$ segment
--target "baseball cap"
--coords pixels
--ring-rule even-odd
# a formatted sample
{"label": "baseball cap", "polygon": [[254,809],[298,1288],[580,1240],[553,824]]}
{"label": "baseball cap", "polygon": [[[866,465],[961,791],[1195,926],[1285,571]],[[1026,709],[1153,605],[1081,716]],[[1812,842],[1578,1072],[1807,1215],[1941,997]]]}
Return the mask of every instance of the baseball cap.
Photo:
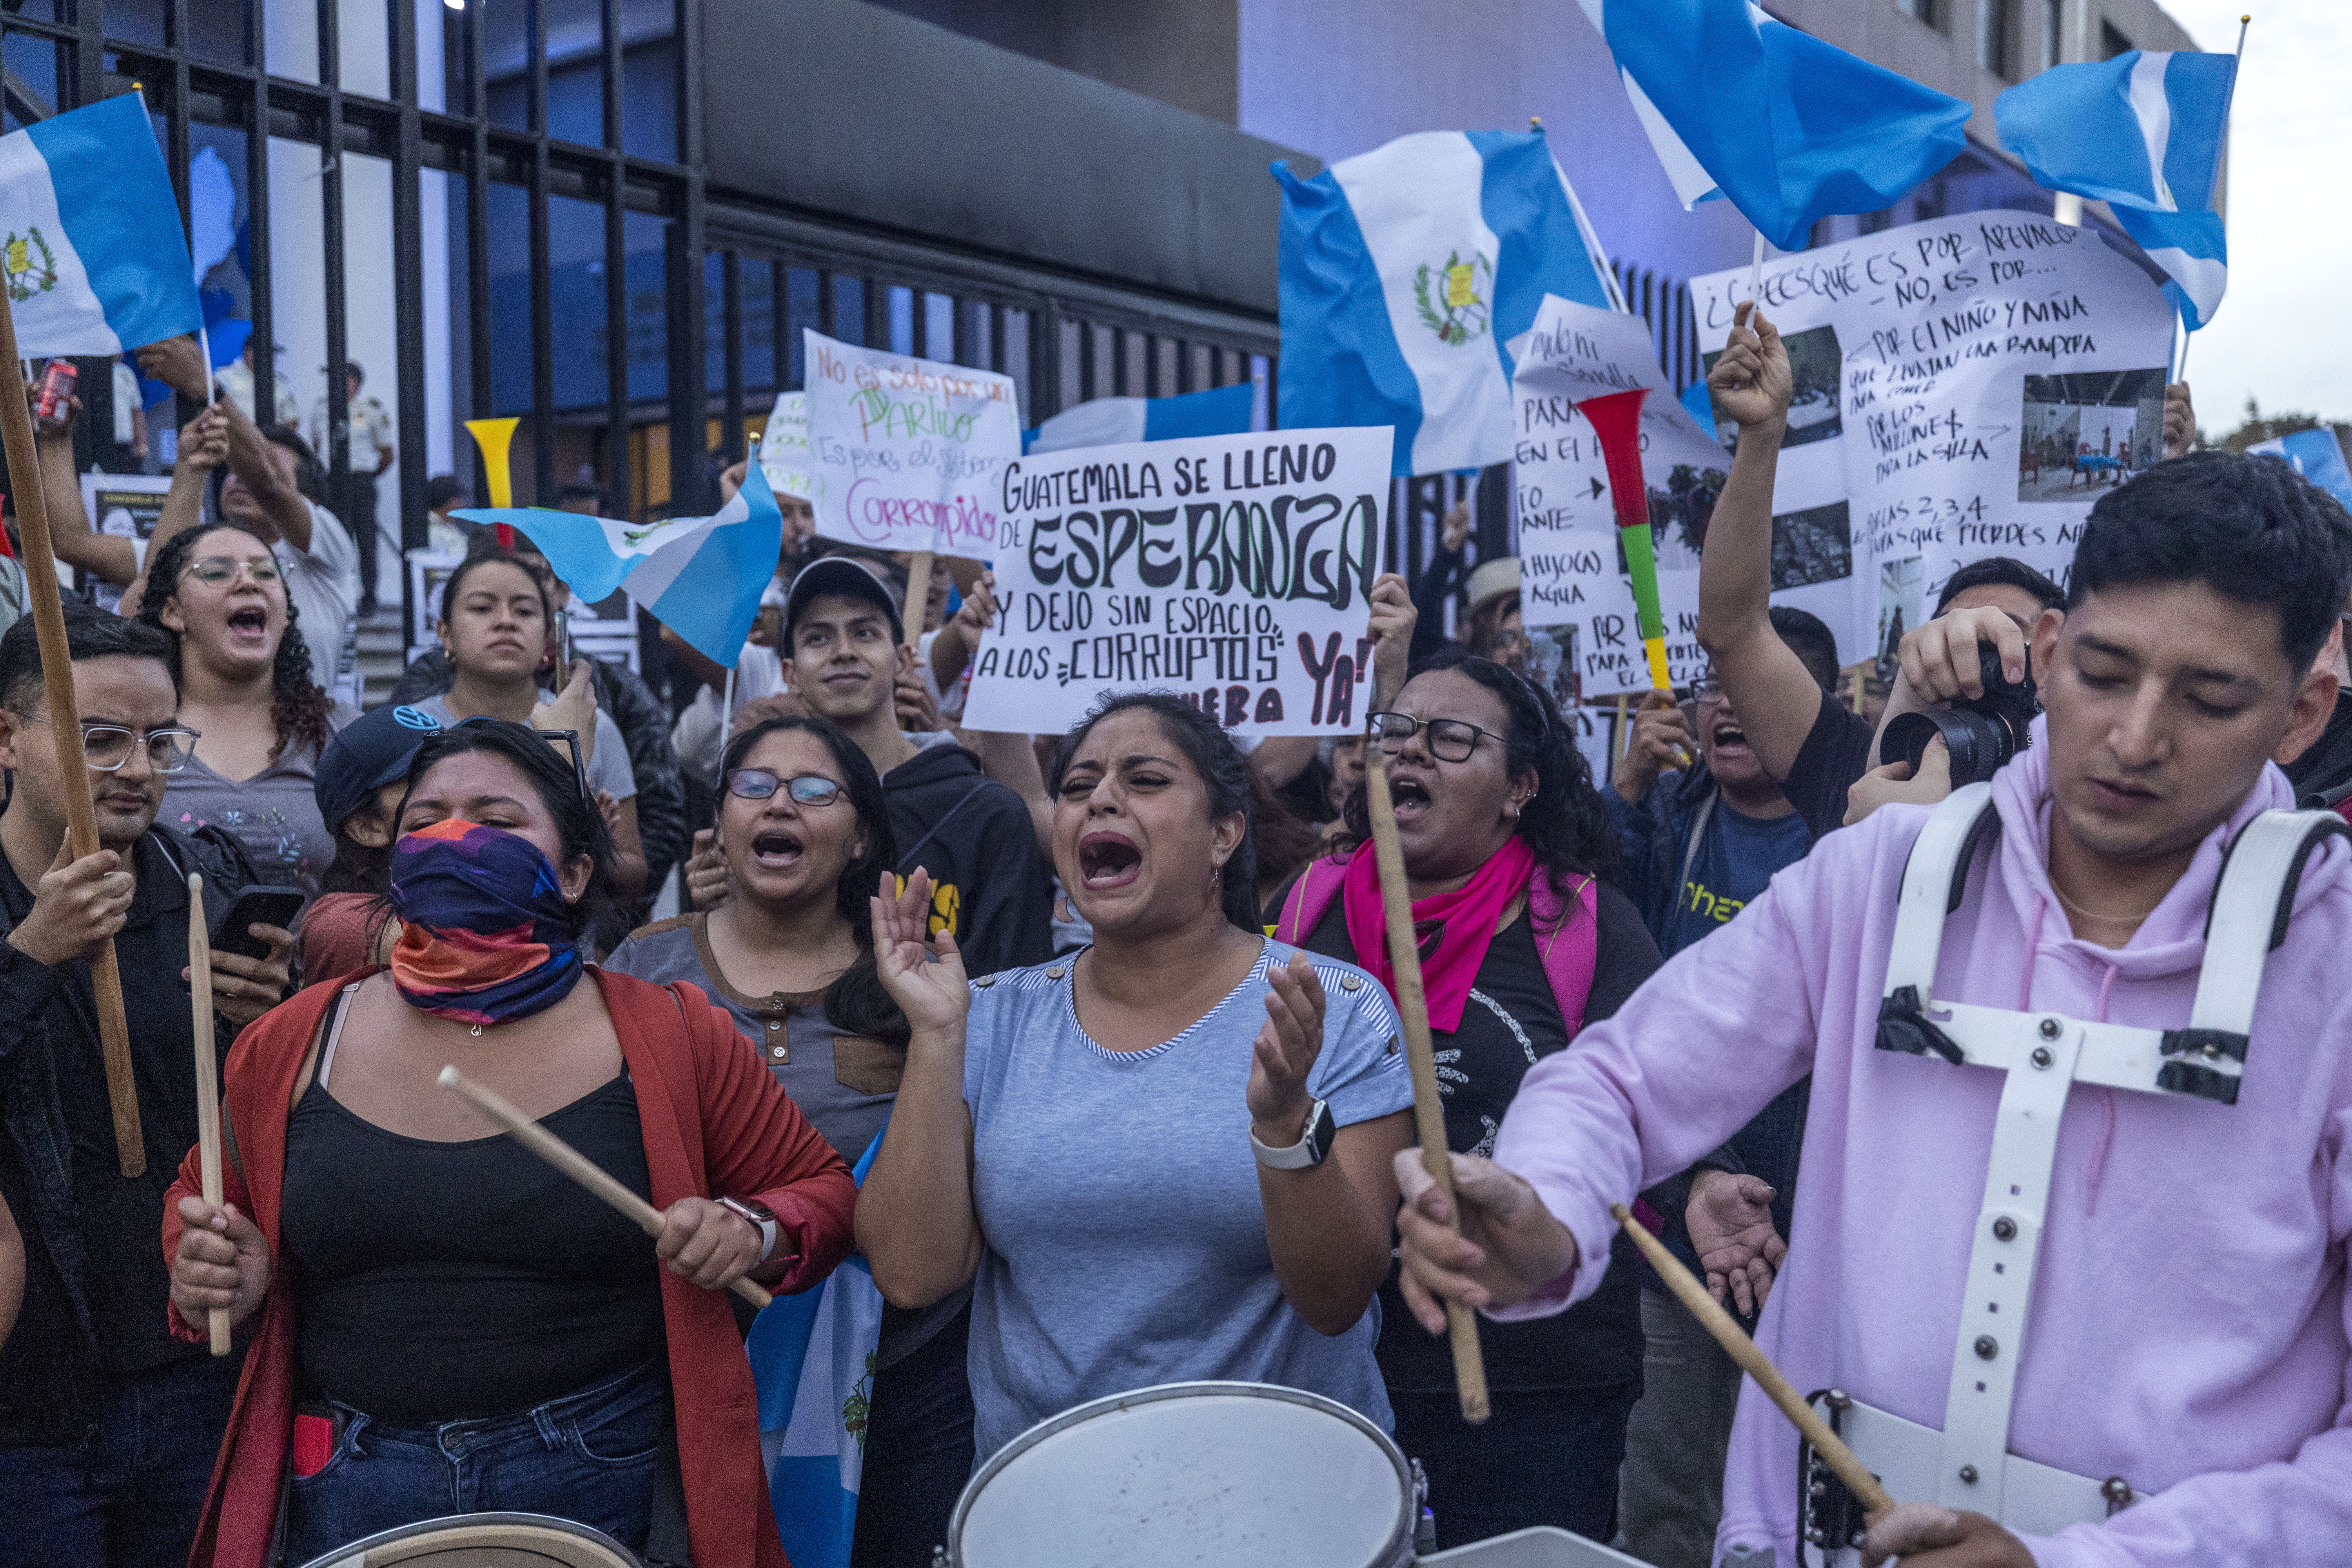
{"label": "baseball cap", "polygon": [[1481,563],[1469,575],[1465,586],[1469,612],[1475,613],[1480,606],[1501,595],[1519,593],[1521,588],[1520,561],[1516,557],[1502,557]]}
{"label": "baseball cap", "polygon": [[877,567],[856,556],[827,555],[809,563],[796,575],[786,596],[782,624],[782,648],[789,658],[795,623],[810,604],[820,596],[834,595],[871,603],[887,614],[894,643],[904,641],[903,625],[895,597]]}
{"label": "baseball cap", "polygon": [[433,715],[415,706],[396,705],[372,710],[333,735],[319,759],[314,774],[314,793],[323,821],[331,834],[380,787],[404,777],[421,743],[444,728]]}

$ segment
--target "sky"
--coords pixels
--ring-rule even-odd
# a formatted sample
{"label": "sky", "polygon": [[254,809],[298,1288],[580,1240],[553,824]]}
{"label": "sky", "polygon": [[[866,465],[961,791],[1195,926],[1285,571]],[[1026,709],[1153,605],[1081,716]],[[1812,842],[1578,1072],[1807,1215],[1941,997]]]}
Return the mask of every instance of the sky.
{"label": "sky", "polygon": [[2249,395],[2259,399],[2265,415],[2299,410],[2336,422],[2352,422],[2352,304],[2340,278],[2352,247],[2352,96],[2345,89],[2352,63],[2352,0],[2161,0],[2165,9],[2209,52],[2234,49],[2242,14],[2253,13],[2233,103],[2227,183],[2229,284],[2225,301],[2210,325],[2193,335],[2186,369],[2201,426],[2214,438],[2240,424]]}

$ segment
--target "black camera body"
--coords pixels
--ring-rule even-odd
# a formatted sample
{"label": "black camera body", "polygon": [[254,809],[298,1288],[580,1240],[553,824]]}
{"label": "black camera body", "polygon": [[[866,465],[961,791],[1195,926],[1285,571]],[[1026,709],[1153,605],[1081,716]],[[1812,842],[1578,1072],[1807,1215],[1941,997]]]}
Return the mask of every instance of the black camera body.
{"label": "black camera body", "polygon": [[2022,679],[2013,684],[2004,678],[1999,648],[1989,641],[1978,643],[1983,693],[1979,698],[1961,700],[1946,709],[1901,714],[1888,723],[1882,738],[1879,763],[1907,763],[1916,777],[1927,745],[1940,733],[1948,743],[1952,787],[1989,780],[1997,770],[2031,745],[2030,726],[2040,707],[2028,647]]}

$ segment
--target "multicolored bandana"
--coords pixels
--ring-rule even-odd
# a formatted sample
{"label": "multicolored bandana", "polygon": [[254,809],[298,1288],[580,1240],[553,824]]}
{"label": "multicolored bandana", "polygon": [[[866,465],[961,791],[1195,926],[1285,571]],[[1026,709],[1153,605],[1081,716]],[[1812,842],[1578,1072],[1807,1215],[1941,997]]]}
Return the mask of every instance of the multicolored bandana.
{"label": "multicolored bandana", "polygon": [[535,1014],[563,999],[583,974],[583,962],[572,936],[572,916],[553,866],[535,845],[510,831],[452,819],[402,836],[394,847],[390,881],[390,900],[404,928],[389,962],[397,989],[411,1005],[462,1022],[491,1026]]}

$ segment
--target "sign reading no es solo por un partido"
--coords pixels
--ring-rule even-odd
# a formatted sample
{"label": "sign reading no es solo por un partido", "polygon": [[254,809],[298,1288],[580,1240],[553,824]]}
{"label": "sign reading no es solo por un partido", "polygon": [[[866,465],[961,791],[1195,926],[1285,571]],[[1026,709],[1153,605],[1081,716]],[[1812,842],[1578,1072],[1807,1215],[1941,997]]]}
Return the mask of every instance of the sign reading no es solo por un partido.
{"label": "sign reading no es solo por un partido", "polygon": [[1006,465],[1022,455],[1015,384],[1003,374],[850,345],[805,330],[808,434],[816,531],[823,537],[877,548],[983,556],[998,531],[997,483]]}

